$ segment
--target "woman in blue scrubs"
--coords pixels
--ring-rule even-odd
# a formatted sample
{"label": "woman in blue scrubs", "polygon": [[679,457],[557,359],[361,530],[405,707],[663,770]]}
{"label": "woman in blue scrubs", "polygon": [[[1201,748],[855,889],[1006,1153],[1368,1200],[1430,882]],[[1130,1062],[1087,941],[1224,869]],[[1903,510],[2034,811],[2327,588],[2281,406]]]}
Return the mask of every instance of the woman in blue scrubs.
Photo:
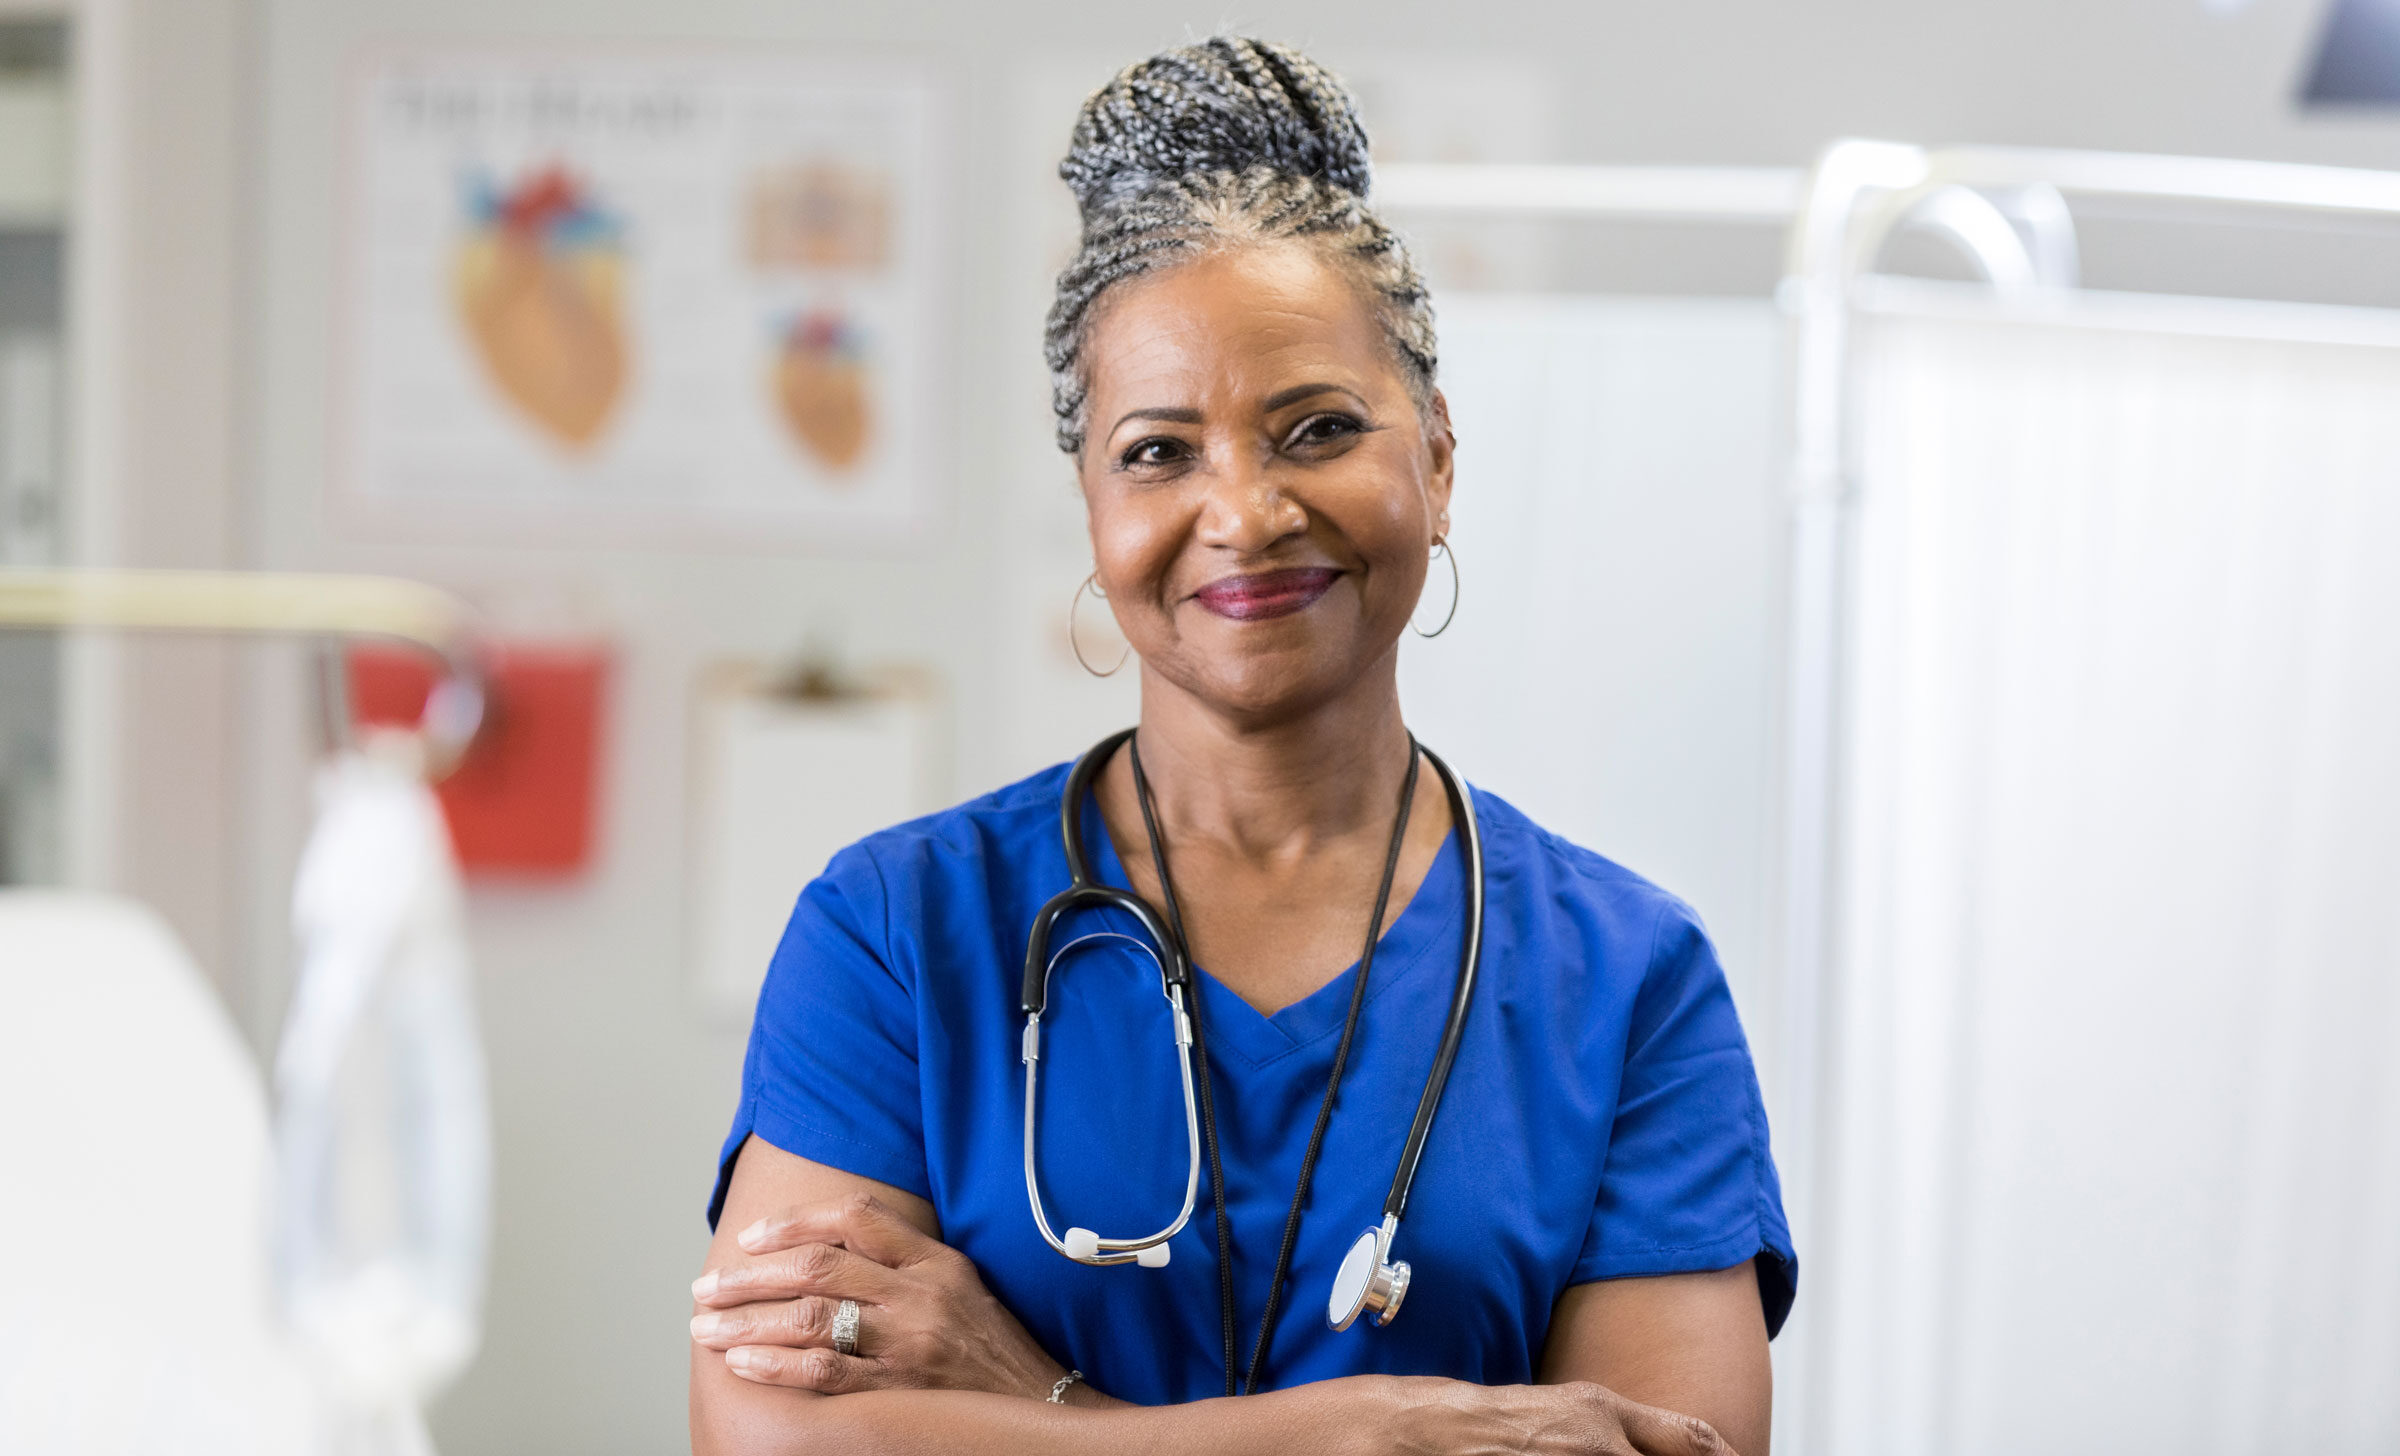
{"label": "woman in blue scrubs", "polygon": [[[1396,1251],[1415,1271],[1400,1317],[1330,1329],[1320,1303],[1353,1237],[1375,1223],[1443,1028],[1466,928],[1466,866],[1438,774],[1416,773],[1396,687],[1397,647],[1446,538],[1454,456],[1425,291],[1399,240],[1367,207],[1367,144],[1340,83],[1290,49],[1224,37],[1143,61],[1087,102],[1062,172],[1084,205],[1083,250],[1061,277],[1047,341],[1061,438],[1087,505],[1095,581],[1140,661],[1139,729],[1077,806],[1099,879],[1178,910],[1194,973],[1217,1167],[1163,1268],[1091,1267],[1060,1257],[1035,1228],[1022,1175],[1021,965],[1034,914],[1070,881],[1059,825],[1064,766],[847,848],[803,894],[764,985],[711,1214],[717,1236],[695,1294],[691,1422],[698,1451],[1679,1453],[1767,1449],[1770,1339],[1797,1278],[1751,1060],[1713,950],[1687,906],[1478,793],[1487,900],[1480,975]],[[1121,1235],[1161,1228],[1181,1206],[1188,1166],[1181,1085],[1156,970],[1121,942],[1100,941],[1060,965],[1044,1025],[1040,1175],[1055,1220]],[[1301,1176],[1345,1039],[1350,1043],[1304,1193]],[[1137,750],[1158,828],[1154,850],[1133,768]]]}

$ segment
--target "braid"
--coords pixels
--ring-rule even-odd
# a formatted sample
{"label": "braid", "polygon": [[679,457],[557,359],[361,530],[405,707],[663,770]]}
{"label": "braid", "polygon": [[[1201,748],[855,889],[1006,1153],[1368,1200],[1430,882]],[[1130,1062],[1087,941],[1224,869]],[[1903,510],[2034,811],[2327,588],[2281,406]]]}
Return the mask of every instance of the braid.
{"label": "braid", "polygon": [[1096,303],[1115,285],[1225,247],[1281,240],[1303,240],[1348,274],[1370,299],[1421,410],[1431,405],[1437,348],[1429,295],[1401,239],[1365,204],[1370,178],[1367,138],[1341,81],[1298,52],[1270,43],[1221,36],[1197,46],[1168,51],[1127,69],[1085,103],[1060,173],[1083,207],[1080,251],[1060,276],[1044,334],[1060,448],[1073,455],[1084,445],[1088,378],[1080,356]]}

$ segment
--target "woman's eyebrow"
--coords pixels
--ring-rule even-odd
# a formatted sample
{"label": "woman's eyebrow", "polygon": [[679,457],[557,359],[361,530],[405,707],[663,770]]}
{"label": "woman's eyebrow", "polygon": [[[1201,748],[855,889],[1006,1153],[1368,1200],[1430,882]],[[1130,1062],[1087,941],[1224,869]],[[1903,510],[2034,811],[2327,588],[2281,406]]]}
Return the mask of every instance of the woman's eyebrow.
{"label": "woman's eyebrow", "polygon": [[1109,430],[1112,435],[1126,423],[1135,420],[1149,420],[1174,423],[1197,424],[1202,422],[1203,416],[1198,409],[1186,407],[1153,407],[1126,412]]}
{"label": "woman's eyebrow", "polygon": [[1327,382],[1298,384],[1276,392],[1263,402],[1262,411],[1270,413],[1319,394],[1336,393],[1345,395],[1363,404],[1361,397],[1344,386]]}

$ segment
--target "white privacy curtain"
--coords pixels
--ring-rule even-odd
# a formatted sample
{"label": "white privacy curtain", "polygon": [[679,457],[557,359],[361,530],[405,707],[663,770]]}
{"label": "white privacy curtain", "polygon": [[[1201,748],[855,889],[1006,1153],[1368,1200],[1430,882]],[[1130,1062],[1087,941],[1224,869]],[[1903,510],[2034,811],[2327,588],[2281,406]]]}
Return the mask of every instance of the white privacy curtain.
{"label": "white privacy curtain", "polygon": [[[1461,592],[1456,620],[1438,639],[1403,638],[1402,695],[1411,729],[1474,784],[1505,797],[1548,828],[1657,880],[1695,905],[1718,944],[1756,1041],[1764,1020],[1753,1013],[1772,744],[1772,665],[1780,603],[1777,454],[1784,349],[1781,319],[1768,300],[1443,296],[1441,375],[1459,442],[1453,512]],[[1451,598],[1450,573],[1437,559],[1418,610],[1420,625],[1436,626]]]}
{"label": "white privacy curtain", "polygon": [[2123,299],[2061,303],[2014,322],[1927,290],[1893,296],[1862,326],[1861,467],[1850,609],[1826,1163],[1801,1301],[1814,1304],[1808,1450],[1846,1455],[2400,1450],[2400,481],[2400,324],[2374,314],[2280,306]]}

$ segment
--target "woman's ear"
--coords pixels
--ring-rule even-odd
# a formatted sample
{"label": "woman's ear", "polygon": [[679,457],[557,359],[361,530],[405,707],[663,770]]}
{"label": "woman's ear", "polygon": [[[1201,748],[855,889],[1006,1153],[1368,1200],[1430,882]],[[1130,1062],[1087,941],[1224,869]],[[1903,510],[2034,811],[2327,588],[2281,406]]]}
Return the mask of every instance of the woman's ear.
{"label": "woman's ear", "polygon": [[1430,399],[1425,428],[1429,467],[1427,479],[1428,498],[1434,514],[1436,534],[1446,535],[1449,529],[1449,504],[1453,483],[1456,444],[1445,397],[1437,388]]}

